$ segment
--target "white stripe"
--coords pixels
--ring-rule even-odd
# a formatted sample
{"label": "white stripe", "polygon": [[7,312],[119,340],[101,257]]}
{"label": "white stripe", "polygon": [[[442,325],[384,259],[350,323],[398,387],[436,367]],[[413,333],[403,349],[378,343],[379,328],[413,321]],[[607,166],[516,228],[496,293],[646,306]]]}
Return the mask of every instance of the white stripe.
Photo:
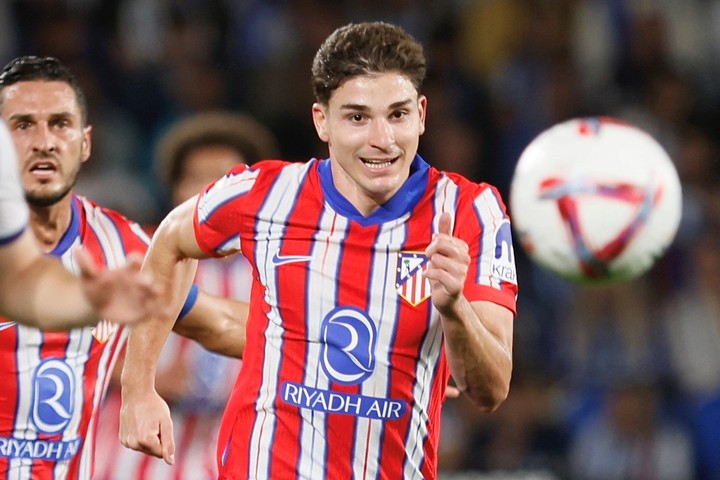
{"label": "white stripe", "polygon": [[[382,225],[376,244],[376,251],[373,259],[371,284],[368,288],[370,294],[368,313],[370,317],[377,325],[377,344],[376,353],[385,356],[376,358],[375,369],[372,374],[361,386],[361,394],[370,397],[389,397],[391,370],[390,352],[394,335],[398,325],[397,318],[399,302],[396,295],[390,294],[395,291],[396,265],[401,245],[405,242],[407,235],[406,221],[408,217],[404,216],[400,222],[390,222]],[[385,421],[381,420],[358,417],[353,462],[353,478],[376,478],[379,472],[382,449],[382,435],[385,428]]]}
{"label": "white stripe", "polygon": [[482,285],[488,285],[500,289],[500,284],[502,279],[492,275],[492,268],[495,255],[494,251],[496,246],[495,237],[497,229],[503,222],[505,218],[497,199],[492,190],[488,188],[481,193],[475,200],[474,205],[482,226],[481,250],[479,261],[478,276],[476,283]]}
{"label": "white stripe", "polygon": [[[31,417],[33,385],[32,386],[33,372],[40,360],[40,354],[39,347],[42,337],[40,330],[33,328],[17,325],[18,347],[16,356],[18,365],[18,373],[16,377],[18,388],[18,394],[16,410],[17,411],[13,435],[18,438],[33,440],[37,438],[37,434],[28,426],[32,425]],[[10,472],[8,480],[25,480],[31,477],[31,471],[32,459],[9,459],[8,465]]]}
{"label": "white stripe", "polygon": [[202,199],[199,203],[198,216],[199,223],[205,222],[217,208],[232,199],[240,195],[247,193],[254,185],[260,170],[247,169],[237,175],[227,175],[220,179],[204,194]]}
{"label": "white stripe", "polygon": [[[406,450],[408,454],[404,468],[404,479],[422,478],[420,469],[424,458],[424,452],[423,443],[428,434],[427,426],[429,405],[431,400],[431,386],[437,365],[440,360],[440,355],[443,337],[439,313],[433,308],[427,334],[421,347],[420,358],[426,360],[418,363],[416,367],[416,381],[413,394],[415,405],[411,412],[409,432],[406,444]],[[437,184],[434,195],[434,208],[433,233],[438,231],[439,219],[441,212],[449,212],[453,218],[453,226],[459,220],[455,218],[458,187],[444,175]]]}
{"label": "white stripe", "polygon": [[[252,430],[250,441],[250,451],[257,451],[263,454],[250,456],[249,467],[249,475],[253,478],[265,478],[269,469],[269,461],[275,427],[275,422],[266,422],[267,418],[273,416],[271,412],[279,390],[279,386],[276,381],[280,366],[283,329],[279,314],[277,293],[273,287],[276,283],[275,272],[270,259],[280,246],[285,226],[284,221],[291,212],[295,204],[290,200],[294,199],[311,163],[289,165],[280,172],[266,197],[263,208],[258,212],[259,222],[256,233],[258,241],[256,255],[261,284],[266,285],[266,301],[270,307],[268,315],[268,326],[265,332],[266,348],[264,354],[263,374],[259,395],[256,401],[256,408],[259,413]],[[273,219],[273,224],[261,219]]]}
{"label": "white stripe", "polygon": [[[329,382],[325,374],[320,374],[322,367],[320,362],[321,354],[320,344],[322,319],[336,306],[332,300],[336,297],[338,283],[335,274],[337,270],[341,253],[340,249],[348,227],[348,220],[335,212],[326,204],[320,220],[320,225],[313,240],[312,259],[309,266],[310,274],[308,280],[306,323],[308,343],[307,355],[305,361],[305,371],[304,384],[322,390],[329,390]],[[325,468],[328,445],[323,434],[326,430],[327,415],[321,412],[301,408],[300,412],[303,419],[301,423],[300,440],[302,447],[300,453],[299,478],[326,478]]]}

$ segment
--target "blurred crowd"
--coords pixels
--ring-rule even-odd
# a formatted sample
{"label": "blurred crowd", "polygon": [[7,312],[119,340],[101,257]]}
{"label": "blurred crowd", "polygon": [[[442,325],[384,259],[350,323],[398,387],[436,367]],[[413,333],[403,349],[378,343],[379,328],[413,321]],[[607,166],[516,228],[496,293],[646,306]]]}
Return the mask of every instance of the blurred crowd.
{"label": "blurred crowd", "polygon": [[440,467],[446,478],[492,478],[499,472],[516,475],[508,478],[579,479],[720,479],[720,87],[720,0],[39,0],[0,1],[0,58],[3,64],[20,54],[56,55],[79,76],[88,99],[93,135],[93,157],[81,174],[78,191],[141,222],[154,225],[173,203],[154,167],[158,140],[170,125],[188,115],[221,109],[253,116],[276,136],[280,157],[297,161],[327,155],[311,124],[309,70],[314,51],[333,29],[350,21],[385,20],[399,24],[424,43],[429,60],[427,129],[421,140],[420,153],[432,165],[497,185],[507,200],[514,163],[531,138],[556,122],[579,116],[611,115],[631,122],[650,132],[667,150],[680,173],[684,197],[683,218],[675,243],[649,273],[634,282],[592,288],[569,284],[535,267],[516,247],[520,286],[519,310],[515,331],[515,370],[509,399],[491,415],[480,414],[460,398],[448,400],[444,412]]}

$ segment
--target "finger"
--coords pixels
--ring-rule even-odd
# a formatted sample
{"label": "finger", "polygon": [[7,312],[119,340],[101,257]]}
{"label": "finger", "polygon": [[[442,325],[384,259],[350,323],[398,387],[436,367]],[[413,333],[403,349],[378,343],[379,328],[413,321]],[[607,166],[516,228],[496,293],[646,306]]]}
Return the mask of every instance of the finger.
{"label": "finger", "polygon": [[97,275],[99,270],[97,266],[89,253],[85,249],[77,247],[74,252],[78,267],[79,267],[81,276],[86,279],[93,278]]}
{"label": "finger", "polygon": [[141,269],[144,257],[140,253],[136,252],[131,252],[126,258],[126,266],[135,271],[139,271]]}
{"label": "finger", "polygon": [[162,448],[162,456],[168,465],[172,465],[176,462],[174,456],[175,450],[175,446],[174,442],[172,421],[169,418],[160,422],[160,441]]}
{"label": "finger", "polygon": [[440,217],[439,221],[438,228],[439,233],[448,235],[452,236],[452,215],[448,212],[443,212]]}
{"label": "finger", "polygon": [[460,390],[456,387],[451,385],[447,385],[446,387],[446,391],[445,393],[447,398],[458,398],[460,395]]}

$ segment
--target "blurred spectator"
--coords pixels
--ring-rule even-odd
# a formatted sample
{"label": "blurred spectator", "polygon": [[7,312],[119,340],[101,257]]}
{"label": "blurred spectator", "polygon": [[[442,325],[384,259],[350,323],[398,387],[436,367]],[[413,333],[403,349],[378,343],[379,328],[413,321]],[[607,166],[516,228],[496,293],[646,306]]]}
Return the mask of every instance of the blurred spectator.
{"label": "blurred spectator", "polygon": [[663,412],[662,400],[659,387],[643,378],[627,378],[616,382],[608,391],[599,414],[581,427],[571,442],[569,455],[570,477],[574,480],[690,480],[694,478],[694,468],[691,438],[687,430]]}
{"label": "blurred spectator", "polygon": [[486,417],[478,415],[467,400],[462,397],[448,402],[444,407],[443,428],[440,463],[444,470],[450,471],[501,472],[505,474],[530,475],[534,472],[547,472],[558,476],[566,473],[565,453],[567,449],[567,435],[561,425],[561,417],[554,384],[550,379],[529,373],[530,377],[522,373],[513,379],[511,391],[506,401],[493,415]]}
{"label": "blurred spectator", "polygon": [[670,341],[670,350],[675,377],[683,395],[693,429],[698,460],[698,480],[707,480],[720,478],[720,412],[720,294],[720,223],[707,222],[689,255],[689,282],[673,295],[667,305],[663,317]]}

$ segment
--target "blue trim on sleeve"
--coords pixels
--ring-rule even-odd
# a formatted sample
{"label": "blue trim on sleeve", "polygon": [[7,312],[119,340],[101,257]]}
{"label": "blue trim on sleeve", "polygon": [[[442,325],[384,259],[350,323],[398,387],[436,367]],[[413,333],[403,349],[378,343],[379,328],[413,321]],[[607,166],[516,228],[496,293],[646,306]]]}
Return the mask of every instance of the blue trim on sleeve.
{"label": "blue trim on sleeve", "polygon": [[199,291],[198,286],[193,283],[187,296],[184,304],[178,316],[178,320],[182,319],[192,308],[196,302]]}

